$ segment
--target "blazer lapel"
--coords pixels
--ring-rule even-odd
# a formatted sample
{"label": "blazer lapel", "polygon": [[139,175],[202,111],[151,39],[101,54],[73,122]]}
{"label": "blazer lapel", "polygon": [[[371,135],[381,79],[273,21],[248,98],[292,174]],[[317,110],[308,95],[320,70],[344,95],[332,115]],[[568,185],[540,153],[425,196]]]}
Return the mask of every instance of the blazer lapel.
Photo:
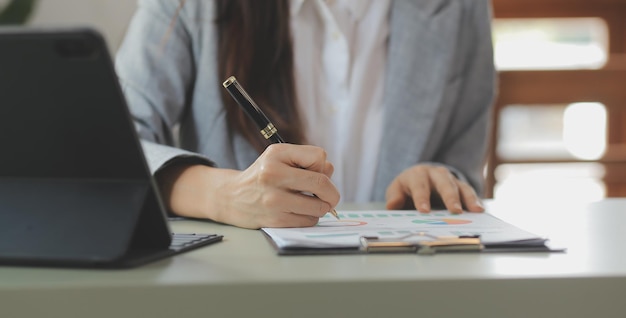
{"label": "blazer lapel", "polygon": [[392,2],[390,21],[390,34],[385,84],[384,101],[385,110],[383,124],[385,129],[381,141],[379,158],[372,198],[376,201],[384,201],[386,188],[395,177],[405,169],[417,163],[429,137],[429,133],[436,118],[449,76],[461,15],[460,5],[455,1],[427,0],[403,1]]}

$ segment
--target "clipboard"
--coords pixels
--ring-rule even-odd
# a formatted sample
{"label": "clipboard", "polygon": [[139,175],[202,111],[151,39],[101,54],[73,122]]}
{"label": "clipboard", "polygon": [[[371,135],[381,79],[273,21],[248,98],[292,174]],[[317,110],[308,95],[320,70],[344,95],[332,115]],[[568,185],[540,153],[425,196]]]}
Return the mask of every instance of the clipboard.
{"label": "clipboard", "polygon": [[424,214],[414,211],[392,211],[383,210],[354,212],[340,211],[341,220],[335,220],[328,216],[321,219],[317,226],[306,228],[263,228],[262,230],[279,255],[305,255],[410,253],[420,255],[433,255],[443,253],[549,252],[563,252],[565,248],[552,246],[547,238],[532,234],[503,221],[488,213],[467,213],[458,215],[445,211]]}
{"label": "clipboard", "polygon": [[[420,232],[421,233],[411,234],[395,239],[385,239],[377,237],[372,237],[364,236],[360,237],[360,246],[359,250],[366,253],[414,253],[422,255],[431,255],[443,252],[479,252],[483,250],[484,246],[481,241],[479,236],[454,236],[440,237],[429,235],[428,233]],[[407,240],[416,236],[429,238],[425,240],[413,241]]]}

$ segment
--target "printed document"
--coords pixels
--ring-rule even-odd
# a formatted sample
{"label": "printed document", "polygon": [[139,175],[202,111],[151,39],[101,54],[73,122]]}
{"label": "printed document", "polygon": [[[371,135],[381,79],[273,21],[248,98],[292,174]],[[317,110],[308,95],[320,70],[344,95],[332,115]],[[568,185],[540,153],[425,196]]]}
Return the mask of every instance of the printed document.
{"label": "printed document", "polygon": [[524,246],[544,244],[546,240],[503,221],[488,213],[471,213],[453,214],[447,211],[435,211],[428,213],[420,213],[416,211],[396,210],[382,210],[378,211],[338,211],[340,219],[336,219],[329,214],[323,217],[316,226],[303,228],[265,228],[261,229],[274,241],[278,249],[293,248],[347,248],[360,246],[360,237],[364,236],[385,239],[421,240],[431,237],[462,236],[473,236],[478,235],[485,246],[494,245]]}

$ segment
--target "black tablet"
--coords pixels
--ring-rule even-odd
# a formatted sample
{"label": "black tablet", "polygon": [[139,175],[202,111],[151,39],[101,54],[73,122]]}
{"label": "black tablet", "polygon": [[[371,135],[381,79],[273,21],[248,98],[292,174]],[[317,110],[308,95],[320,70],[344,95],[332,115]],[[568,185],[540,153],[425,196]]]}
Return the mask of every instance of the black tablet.
{"label": "black tablet", "polygon": [[125,267],[138,265],[222,240],[222,236],[213,234],[171,234],[162,202],[146,162],[105,42],[97,31],[90,29],[64,29],[0,28],[0,264],[94,267]]}

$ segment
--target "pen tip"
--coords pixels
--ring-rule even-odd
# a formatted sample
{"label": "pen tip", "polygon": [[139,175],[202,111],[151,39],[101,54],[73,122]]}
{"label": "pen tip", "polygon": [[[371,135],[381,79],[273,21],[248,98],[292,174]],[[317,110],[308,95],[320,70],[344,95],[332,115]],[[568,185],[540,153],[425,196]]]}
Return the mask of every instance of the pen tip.
{"label": "pen tip", "polygon": [[340,219],[335,209],[333,209],[329,212],[338,220],[340,220]]}

